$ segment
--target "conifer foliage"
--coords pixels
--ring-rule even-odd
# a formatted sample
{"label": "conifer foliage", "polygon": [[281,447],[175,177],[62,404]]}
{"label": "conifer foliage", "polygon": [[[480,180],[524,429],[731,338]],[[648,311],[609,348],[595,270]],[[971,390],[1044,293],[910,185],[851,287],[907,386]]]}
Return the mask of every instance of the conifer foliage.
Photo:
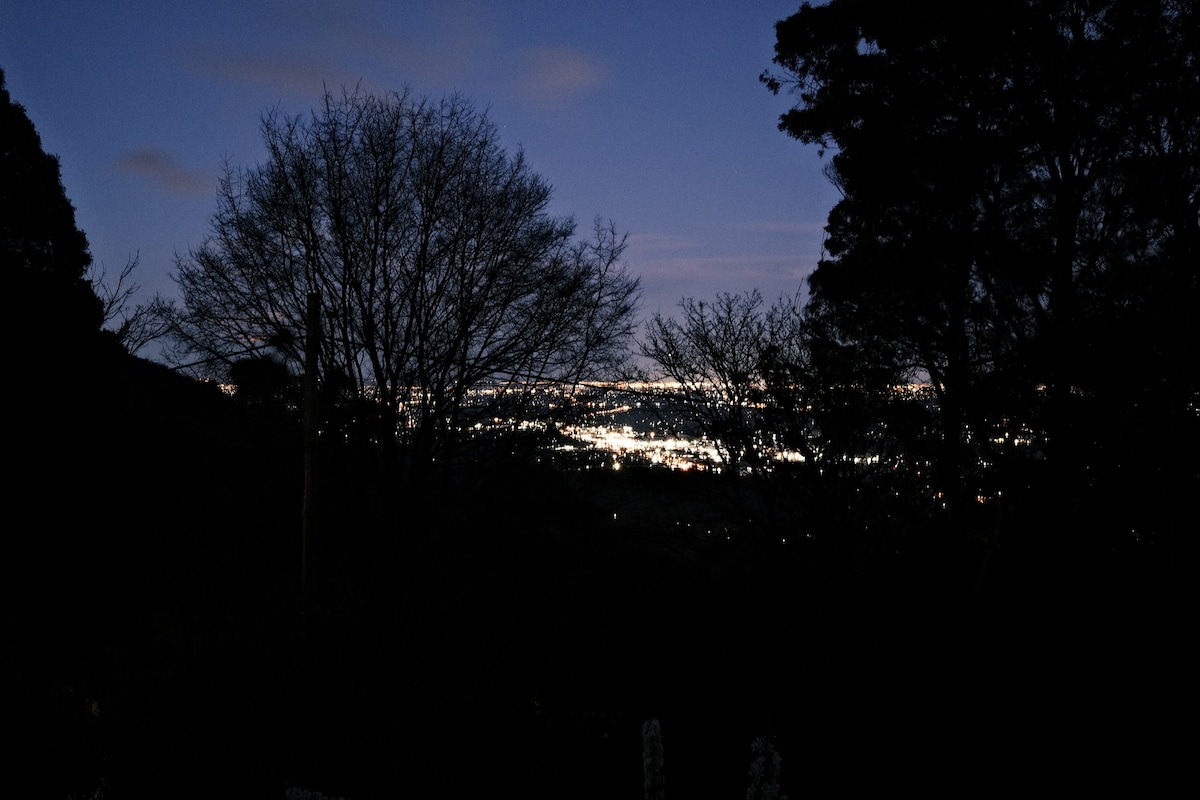
{"label": "conifer foliage", "polygon": [[19,316],[22,327],[33,321],[32,332],[17,352],[29,355],[31,363],[47,353],[62,354],[63,349],[98,331],[102,320],[101,305],[85,276],[92,261],[86,236],[76,225],[75,211],[62,185],[58,158],[43,151],[41,139],[23,106],[11,98],[0,70],[0,267],[5,273],[11,297],[19,299],[23,313]]}

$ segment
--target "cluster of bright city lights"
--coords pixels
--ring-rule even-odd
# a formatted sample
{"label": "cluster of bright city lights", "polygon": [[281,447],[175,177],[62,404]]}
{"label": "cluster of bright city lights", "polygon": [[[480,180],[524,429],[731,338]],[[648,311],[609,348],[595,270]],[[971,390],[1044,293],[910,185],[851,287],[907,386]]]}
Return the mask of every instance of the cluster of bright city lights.
{"label": "cluster of bright city lights", "polygon": [[612,466],[619,470],[622,457],[634,456],[645,462],[684,471],[703,468],[718,462],[718,454],[715,448],[702,442],[673,437],[658,437],[656,432],[641,433],[628,426],[612,427],[600,425],[582,425],[563,428],[563,432],[586,448],[611,452],[614,457]]}

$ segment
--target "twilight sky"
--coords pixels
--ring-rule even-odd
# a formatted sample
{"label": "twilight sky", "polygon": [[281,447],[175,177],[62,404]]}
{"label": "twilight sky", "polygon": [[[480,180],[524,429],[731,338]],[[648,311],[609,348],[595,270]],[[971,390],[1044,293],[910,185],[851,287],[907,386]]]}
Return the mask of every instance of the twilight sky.
{"label": "twilight sky", "polygon": [[25,107],[49,152],[60,156],[63,181],[97,262],[114,275],[139,250],[142,263],[134,278],[147,291],[173,295],[174,254],[199,245],[208,231],[223,161],[249,166],[263,159],[259,120],[276,105],[287,114],[306,113],[319,102],[325,88],[402,89],[437,97],[457,90],[489,113],[508,151],[523,147],[529,164],[555,188],[552,213],[574,215],[584,236],[597,214],[629,234],[626,265],[643,283],[643,313],[672,313],[680,298],[759,289],[767,301],[798,290],[819,256],[822,227],[837,194],[822,175],[823,160],[775,127],[792,98],[772,95],[757,79],[773,57],[774,22],[797,11],[800,0],[264,0],[112,0],[6,0],[0,27],[0,60],[11,96]]}

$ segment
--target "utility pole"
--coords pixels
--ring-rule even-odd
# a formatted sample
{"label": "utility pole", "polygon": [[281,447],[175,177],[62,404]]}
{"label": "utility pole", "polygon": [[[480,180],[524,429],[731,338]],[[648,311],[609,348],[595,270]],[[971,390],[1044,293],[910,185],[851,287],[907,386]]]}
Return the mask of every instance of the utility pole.
{"label": "utility pole", "polygon": [[311,554],[315,529],[315,515],[318,430],[318,353],[320,342],[320,294],[310,291],[307,296],[304,391],[304,485],[302,519],[301,592],[307,595],[309,588],[309,559]]}

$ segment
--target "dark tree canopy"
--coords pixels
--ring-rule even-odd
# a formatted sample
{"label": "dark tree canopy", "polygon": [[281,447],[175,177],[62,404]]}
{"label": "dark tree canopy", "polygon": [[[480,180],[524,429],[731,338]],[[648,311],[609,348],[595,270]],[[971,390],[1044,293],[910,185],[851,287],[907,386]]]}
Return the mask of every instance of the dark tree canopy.
{"label": "dark tree canopy", "polygon": [[1197,391],[1197,265],[1200,261],[1200,20],[1193,2],[1010,0],[981,4],[834,0],[818,7],[805,3],[796,15],[777,23],[776,72],[762,75],[770,90],[792,92],[797,104],[780,118],[783,132],[832,153],[828,174],[843,194],[828,219],[825,257],[811,278],[809,314],[832,341],[863,358],[928,377],[939,397],[944,487],[974,493],[960,477],[971,463],[1003,461],[996,443],[1022,430],[1036,438],[1035,454],[1056,466],[1055,492],[1095,491],[1090,466],[1159,468],[1167,439],[1194,435]]}
{"label": "dark tree canopy", "polygon": [[23,106],[11,99],[0,70],[0,264],[9,279],[10,297],[18,298],[27,318],[37,321],[32,337],[36,345],[45,343],[49,351],[76,342],[98,330],[102,320],[101,305],[85,276],[91,261],[86,235],[76,226],[74,209],[67,197],[61,181],[59,160],[42,149],[41,139]]}
{"label": "dark tree canopy", "polygon": [[[446,458],[459,432],[472,424],[471,411],[492,420],[499,412],[485,408],[488,397],[518,398],[539,380],[570,384],[599,377],[626,357],[638,284],[620,262],[625,243],[612,227],[597,223],[591,240],[575,241],[575,220],[548,214],[552,187],[517,153],[502,149],[495,126],[461,97],[430,100],[403,93],[374,96],[356,92],[328,96],[312,116],[291,118],[271,113],[262,125],[269,158],[257,167],[229,171],[223,180],[211,239],[179,261],[177,278],[184,302],[174,332],[187,357],[217,369],[247,355],[272,353],[297,374],[303,370],[309,345],[308,297],[318,298],[321,322],[318,363],[323,388],[343,392],[358,424],[368,426],[372,439],[385,447],[398,437],[420,463]],[[487,381],[504,387],[490,395],[470,394]]]}

